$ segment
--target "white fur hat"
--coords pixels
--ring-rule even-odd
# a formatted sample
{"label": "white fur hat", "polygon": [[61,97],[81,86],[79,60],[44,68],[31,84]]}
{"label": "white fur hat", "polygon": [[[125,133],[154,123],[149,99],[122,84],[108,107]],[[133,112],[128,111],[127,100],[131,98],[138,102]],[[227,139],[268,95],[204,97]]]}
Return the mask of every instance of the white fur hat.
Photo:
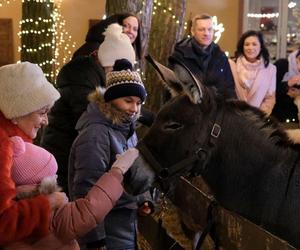
{"label": "white fur hat", "polygon": [[40,109],[47,105],[52,106],[58,98],[59,100],[60,94],[50,82],[49,83],[43,73],[42,69],[37,65],[29,62],[23,62],[16,64],[11,64],[0,67],[0,110],[7,119],[17,118],[31,113]]}
{"label": "white fur hat", "polygon": [[103,43],[99,46],[98,53],[98,57],[100,62],[103,67],[113,66],[116,60],[121,59],[126,59],[131,62],[132,65],[134,65],[135,59],[135,52],[133,47],[128,36],[123,33],[123,28],[119,24],[116,23],[109,25],[104,33],[105,37]]}

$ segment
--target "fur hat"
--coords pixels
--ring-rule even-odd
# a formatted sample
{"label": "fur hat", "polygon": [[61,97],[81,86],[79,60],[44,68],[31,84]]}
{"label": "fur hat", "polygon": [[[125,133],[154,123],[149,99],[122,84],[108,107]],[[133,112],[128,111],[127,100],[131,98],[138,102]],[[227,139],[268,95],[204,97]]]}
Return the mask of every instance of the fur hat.
{"label": "fur hat", "polygon": [[7,65],[0,67],[0,109],[6,118],[10,119],[23,116],[29,114],[42,108],[47,105],[52,106],[56,100],[61,96],[52,84],[48,82],[41,69],[38,65],[27,62],[23,62],[21,63]]}
{"label": "fur hat", "polygon": [[128,60],[134,66],[135,58],[135,52],[133,47],[128,36],[123,33],[123,28],[119,24],[115,23],[110,25],[109,25],[104,33],[105,37],[104,42],[99,46],[98,53],[98,57],[100,62],[103,67],[113,66],[116,60],[124,58]]}
{"label": "fur hat", "polygon": [[22,138],[18,136],[10,137],[13,147],[13,163],[11,171],[12,178],[17,185],[22,185],[39,184],[44,178],[56,175],[57,169],[57,163],[53,155],[46,150],[40,147],[28,142],[24,142]]}
{"label": "fur hat", "polygon": [[114,99],[127,96],[136,96],[140,98],[143,103],[147,95],[145,88],[138,72],[132,71],[132,66],[129,61],[125,59],[121,59],[116,61],[112,71],[106,74],[106,85],[107,87],[104,96],[105,102],[108,102]]}

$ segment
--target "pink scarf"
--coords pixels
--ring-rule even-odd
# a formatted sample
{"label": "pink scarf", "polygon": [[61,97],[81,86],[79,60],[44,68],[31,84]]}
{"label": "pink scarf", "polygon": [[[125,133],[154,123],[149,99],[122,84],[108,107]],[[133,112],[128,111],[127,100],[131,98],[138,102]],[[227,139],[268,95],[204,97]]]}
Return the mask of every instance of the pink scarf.
{"label": "pink scarf", "polygon": [[250,91],[251,87],[252,87],[255,80],[259,71],[264,68],[263,60],[260,59],[253,63],[250,62],[246,60],[247,59],[243,56],[242,56],[237,59],[237,72],[239,76],[240,80],[239,85],[240,83],[241,87]]}

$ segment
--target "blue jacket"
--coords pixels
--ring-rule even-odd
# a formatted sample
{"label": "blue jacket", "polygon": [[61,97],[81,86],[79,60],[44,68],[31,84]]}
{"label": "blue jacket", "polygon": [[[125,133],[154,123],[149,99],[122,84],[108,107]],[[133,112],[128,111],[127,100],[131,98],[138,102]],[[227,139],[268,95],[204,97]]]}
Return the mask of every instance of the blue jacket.
{"label": "blue jacket", "polygon": [[[137,142],[137,138],[133,128],[133,122],[126,122],[115,124],[108,117],[107,113],[100,111],[98,104],[90,103],[88,106],[87,111],[83,113],[76,126],[79,134],[72,146],[69,161],[69,191],[72,200],[85,196],[89,189],[94,185],[98,178],[110,169],[112,164],[116,158],[116,154],[124,152],[127,149],[135,146]],[[103,223],[99,224],[96,228],[88,233],[85,237],[80,240],[81,244],[103,240],[105,241],[107,249],[135,249],[136,241],[137,208],[144,200],[144,195],[136,196],[132,196],[124,192],[120,199],[112,211],[108,214]]]}
{"label": "blue jacket", "polygon": [[218,93],[227,97],[232,97],[236,98],[235,90],[235,86],[230,66],[227,57],[217,44],[212,41],[211,45],[203,51],[194,38],[188,38],[184,39],[176,44],[173,54],[172,54],[169,59],[170,66],[173,70],[175,67],[175,73],[178,73],[180,79],[180,72],[176,72],[175,66],[178,60],[184,64],[199,80],[207,86],[212,86],[216,88]]}

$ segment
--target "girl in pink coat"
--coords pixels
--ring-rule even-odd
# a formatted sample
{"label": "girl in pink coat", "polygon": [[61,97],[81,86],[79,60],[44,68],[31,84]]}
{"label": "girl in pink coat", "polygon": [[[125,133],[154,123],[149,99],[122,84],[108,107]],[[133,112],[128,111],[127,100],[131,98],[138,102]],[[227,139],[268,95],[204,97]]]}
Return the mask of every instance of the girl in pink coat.
{"label": "girl in pink coat", "polygon": [[[138,155],[138,151],[133,148],[118,156],[110,171],[102,176],[84,198],[78,199],[73,202],[68,202],[52,212],[50,234],[39,240],[32,238],[19,242],[12,243],[4,248],[5,250],[14,249],[20,249],[24,250],[35,249],[51,250],[56,249],[80,249],[76,238],[85,234],[102,221],[107,214],[112,208],[123,192],[123,188],[121,184],[123,179],[123,175],[129,168]],[[56,183],[56,179],[57,163],[53,155],[44,149],[33,144],[25,142],[21,137],[16,136],[10,138],[13,145],[14,154],[13,156],[12,177],[16,184],[18,192],[16,199],[29,198],[41,193],[46,194],[60,190]]]}

